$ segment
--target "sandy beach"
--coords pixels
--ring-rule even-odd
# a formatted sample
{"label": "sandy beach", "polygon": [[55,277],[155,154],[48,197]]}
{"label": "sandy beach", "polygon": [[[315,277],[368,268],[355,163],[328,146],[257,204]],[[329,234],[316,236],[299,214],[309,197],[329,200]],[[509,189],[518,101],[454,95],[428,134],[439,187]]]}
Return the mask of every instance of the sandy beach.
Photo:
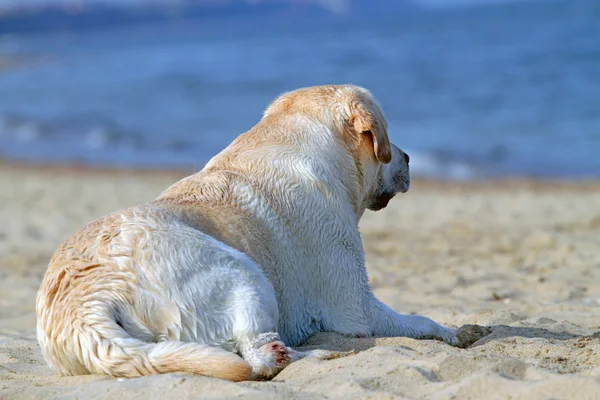
{"label": "sandy beach", "polygon": [[126,380],[97,376],[59,377],[43,360],[35,336],[34,298],[53,250],[80,226],[108,212],[153,199],[166,187],[186,174],[177,172],[100,171],[87,169],[31,167],[0,163],[0,399],[162,399],[166,398],[349,399],[600,399],[600,182],[576,183],[539,182],[526,180],[476,183],[442,183],[416,180],[408,193],[395,198],[387,209],[377,213],[367,212],[361,224],[370,279],[376,295],[398,312],[422,314],[446,325],[478,324],[492,327],[492,333],[467,349],[458,349],[439,342],[396,338],[351,339],[330,332],[310,338],[303,347],[350,351],[356,354],[328,361],[302,360],[289,366],[272,381],[233,383],[203,377],[168,375]]}

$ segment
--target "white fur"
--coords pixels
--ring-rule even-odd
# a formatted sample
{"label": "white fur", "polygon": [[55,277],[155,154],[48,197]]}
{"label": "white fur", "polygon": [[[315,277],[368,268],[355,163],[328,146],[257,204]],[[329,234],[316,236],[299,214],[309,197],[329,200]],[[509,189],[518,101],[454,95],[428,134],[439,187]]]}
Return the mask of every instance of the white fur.
{"label": "white fur", "polygon": [[[327,356],[326,352],[299,353],[285,346],[296,346],[315,332],[329,331],[358,336],[404,336],[436,339],[458,345],[456,331],[442,326],[424,317],[400,315],[376,299],[369,286],[358,222],[363,213],[381,195],[407,191],[409,184],[408,165],[401,150],[391,145],[392,160],[386,164],[370,161],[364,164],[362,188],[348,189],[349,171],[356,171],[355,157],[340,144],[339,132],[313,119],[292,115],[286,122],[292,126],[302,126],[302,133],[296,140],[236,150],[235,161],[241,165],[260,165],[261,177],[221,168],[227,149],[208,163],[201,172],[180,182],[184,184],[200,182],[214,170],[232,178],[228,201],[231,208],[209,211],[215,215],[232,212],[251,215],[253,225],[264,227],[264,249],[248,248],[246,254],[212,237],[193,221],[194,208],[182,209],[160,200],[168,197],[169,188],[157,201],[113,214],[109,222],[101,222],[107,233],[93,231],[97,236],[78,251],[92,253],[92,262],[107,268],[108,273],[97,279],[87,278],[88,289],[76,299],[59,306],[53,298],[59,269],[49,270],[38,296],[38,338],[47,361],[66,374],[93,373],[132,376],[181,370],[234,379],[230,375],[217,373],[218,365],[205,371],[194,366],[220,357],[228,362],[237,363],[218,348],[241,355],[252,369],[251,378],[270,378],[290,362],[306,356]],[[74,262],[71,254],[75,244],[66,243],[57,253],[57,268]],[[249,239],[227,227],[220,227],[235,236],[241,250]],[[355,190],[358,204],[349,202],[349,190]],[[177,365],[178,358],[187,363],[185,368]]]}

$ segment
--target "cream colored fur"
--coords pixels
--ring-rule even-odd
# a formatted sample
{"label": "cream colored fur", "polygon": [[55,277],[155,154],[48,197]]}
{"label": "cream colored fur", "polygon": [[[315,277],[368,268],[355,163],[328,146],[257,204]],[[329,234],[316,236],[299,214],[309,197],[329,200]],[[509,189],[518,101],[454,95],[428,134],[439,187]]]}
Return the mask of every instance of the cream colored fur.
{"label": "cream colored fur", "polygon": [[409,186],[408,157],[388,140],[386,122],[379,107],[366,89],[348,85],[305,88],[282,95],[269,106],[260,122],[216,156],[201,171],[174,184],[152,202],[117,212],[87,225],[61,245],[53,257],[37,297],[38,339],[47,362],[63,374],[103,374],[128,377],[171,372],[182,372],[235,380],[270,378],[290,362],[306,356],[327,357],[327,352],[299,353],[286,346],[295,346],[317,331],[331,331],[360,336],[404,336],[439,339],[454,345],[462,345],[457,332],[423,317],[399,315],[376,299],[369,288],[358,222],[366,209],[381,210],[396,192],[405,192]]}

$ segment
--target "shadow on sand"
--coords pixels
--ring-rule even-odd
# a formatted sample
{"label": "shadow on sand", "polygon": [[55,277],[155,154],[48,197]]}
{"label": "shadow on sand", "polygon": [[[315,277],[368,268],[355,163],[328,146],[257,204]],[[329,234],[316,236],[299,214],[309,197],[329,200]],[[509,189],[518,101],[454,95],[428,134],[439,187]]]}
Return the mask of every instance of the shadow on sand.
{"label": "shadow on sand", "polygon": [[[414,350],[413,346],[415,342],[413,339],[397,337],[398,338],[361,338],[351,337],[331,332],[326,332],[313,335],[297,349],[303,351],[319,349],[342,352],[351,352],[358,353],[377,346],[391,346],[400,347],[411,350]],[[564,331],[553,331],[548,329],[536,327],[515,327],[504,325],[494,325],[487,327],[490,331],[490,333],[480,338],[466,348],[471,348],[484,345],[490,342],[513,337],[534,338],[562,341],[579,338],[600,339],[600,331],[588,336],[574,334]]]}

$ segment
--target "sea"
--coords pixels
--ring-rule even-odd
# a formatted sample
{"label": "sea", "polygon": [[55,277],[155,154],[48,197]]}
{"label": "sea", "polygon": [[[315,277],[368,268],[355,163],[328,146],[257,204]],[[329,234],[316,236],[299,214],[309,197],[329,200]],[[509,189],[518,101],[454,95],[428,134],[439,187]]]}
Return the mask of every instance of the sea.
{"label": "sea", "polygon": [[335,14],[312,17],[241,15],[82,30],[5,34],[0,37],[0,159],[39,164],[65,164],[108,167],[197,170],[236,137],[259,121],[262,111],[278,94],[307,85],[352,83],[368,88],[379,101],[389,122],[390,140],[410,154],[413,175],[438,179],[467,180],[513,177],[560,179],[600,178],[600,0],[540,0],[469,6],[395,9],[389,12],[366,12],[348,16]]}

